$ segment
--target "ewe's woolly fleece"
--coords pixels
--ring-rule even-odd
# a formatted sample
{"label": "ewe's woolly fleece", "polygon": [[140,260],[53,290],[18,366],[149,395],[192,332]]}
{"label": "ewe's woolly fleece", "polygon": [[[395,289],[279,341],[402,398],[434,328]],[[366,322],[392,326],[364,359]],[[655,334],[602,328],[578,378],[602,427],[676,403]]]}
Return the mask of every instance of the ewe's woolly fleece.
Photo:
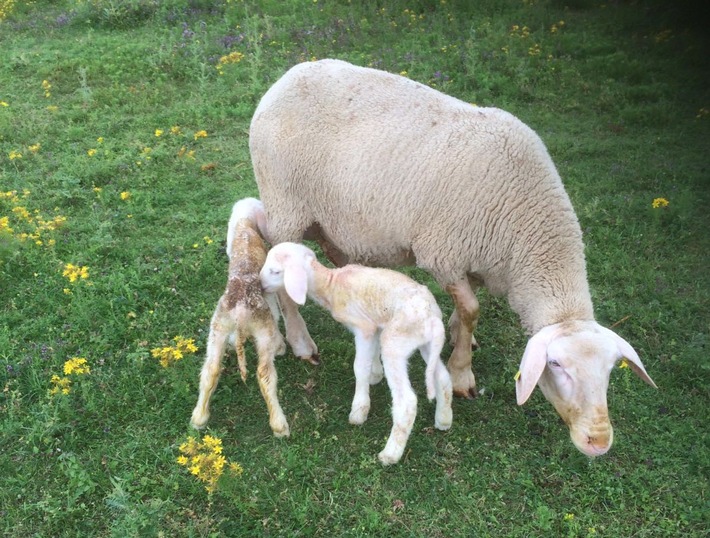
{"label": "ewe's woolly fleece", "polygon": [[295,65],[263,97],[253,117],[250,133],[250,147],[256,178],[266,213],[271,242],[298,241],[310,224],[319,223],[326,237],[354,262],[395,267],[413,259],[445,286],[470,276],[474,283],[482,283],[496,294],[505,294],[529,332],[566,320],[593,320],[593,310],[587,282],[581,228],[555,167],[538,135],[515,117],[500,109],[476,107],[406,78],[336,60],[324,60]]}

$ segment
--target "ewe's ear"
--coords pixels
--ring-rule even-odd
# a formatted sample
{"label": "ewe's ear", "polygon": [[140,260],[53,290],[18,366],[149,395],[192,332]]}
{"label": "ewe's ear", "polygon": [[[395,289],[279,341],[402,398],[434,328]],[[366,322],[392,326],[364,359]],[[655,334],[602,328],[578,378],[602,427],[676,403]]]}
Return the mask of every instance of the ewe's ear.
{"label": "ewe's ear", "polygon": [[551,325],[542,329],[532,337],[528,341],[520,366],[519,372],[516,376],[516,393],[518,405],[523,405],[530,396],[544,370],[547,360],[547,349],[549,344],[557,335],[559,331],[558,325]]}
{"label": "ewe's ear", "polygon": [[305,259],[298,257],[290,256],[284,264],[284,286],[287,293],[293,301],[300,305],[305,304],[307,289],[307,274],[305,266]]}
{"label": "ewe's ear", "polygon": [[654,388],[658,388],[656,385],[647,373],[637,353],[629,343],[624,339],[611,330],[600,326],[602,332],[611,338],[616,344],[619,352],[619,356],[625,358],[631,368],[641,379]]}

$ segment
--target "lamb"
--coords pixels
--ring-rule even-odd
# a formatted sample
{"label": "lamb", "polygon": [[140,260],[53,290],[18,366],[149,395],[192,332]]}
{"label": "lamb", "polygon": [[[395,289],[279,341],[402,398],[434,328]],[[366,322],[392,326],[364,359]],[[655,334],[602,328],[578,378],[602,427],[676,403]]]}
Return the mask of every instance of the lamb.
{"label": "lamb", "polygon": [[334,60],[323,60],[295,65],[266,92],[255,111],[250,128],[250,149],[256,180],[268,219],[267,236],[272,243],[313,238],[336,265],[355,263],[392,267],[412,263],[428,271],[453,299],[455,309],[450,321],[453,350],[448,365],[456,396],[475,397],[477,385],[471,367],[473,334],[480,312],[475,290],[484,285],[494,294],[505,296],[531,336],[516,380],[517,402],[522,405],[538,383],[569,427],[572,440],[579,450],[591,456],[605,453],[612,444],[613,432],[608,416],[606,393],[611,367],[624,356],[640,379],[655,387],[636,352],[625,340],[596,323],[587,280],[582,232],[568,196],[544,144],[531,128],[501,109],[475,107],[407,78]]}
{"label": "lamb", "polygon": [[[430,400],[436,397],[435,427],[441,430],[449,429],[452,422],[452,386],[449,374],[439,356],[445,340],[445,332],[439,307],[430,291],[403,274],[386,269],[376,269],[353,265],[337,269],[328,269],[318,262],[313,251],[301,244],[281,243],[270,249],[260,275],[262,286],[267,293],[283,289],[294,302],[301,305],[305,303],[306,295],[330,312],[334,319],[345,325],[354,334],[356,349],[354,368],[356,386],[349,419],[350,424],[363,424],[367,418],[370,409],[369,382],[376,383],[382,378],[382,367],[392,395],[393,426],[385,447],[379,454],[380,461],[386,465],[399,462],[416,418],[417,398],[411,386],[407,372],[408,359],[418,349],[426,363],[426,378],[427,396]],[[378,359],[381,351],[381,364]]]}
{"label": "lamb", "polygon": [[[270,294],[263,295],[259,279],[259,272],[266,258],[267,250],[262,238],[265,222],[263,206],[259,200],[247,197],[235,203],[229,220],[226,251],[229,257],[229,277],[226,290],[219,300],[211,321],[205,361],[200,376],[200,386],[198,402],[192,414],[191,425],[197,429],[204,428],[209,418],[209,401],[217,385],[221,371],[221,361],[228,340],[235,346],[242,380],[246,381],[247,371],[244,345],[249,336],[253,339],[258,355],[257,376],[260,388],[268,409],[271,429],[276,437],[289,436],[289,425],[278,400],[277,391],[277,375],[274,364],[274,357],[285,352],[285,343],[278,328],[279,308],[276,295]],[[290,300],[285,306],[284,315],[286,322],[287,338],[295,354],[310,362],[317,362],[317,348],[308,334],[302,319],[295,308],[289,309]]]}

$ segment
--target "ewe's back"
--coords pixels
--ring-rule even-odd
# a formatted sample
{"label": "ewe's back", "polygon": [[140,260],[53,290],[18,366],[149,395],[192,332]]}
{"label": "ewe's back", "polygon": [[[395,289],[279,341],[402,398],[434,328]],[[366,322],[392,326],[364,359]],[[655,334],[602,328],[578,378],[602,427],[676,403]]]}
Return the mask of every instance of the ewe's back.
{"label": "ewe's back", "polygon": [[450,280],[452,274],[476,273],[500,293],[508,287],[507,264],[514,258],[531,254],[516,251],[521,234],[542,236],[559,235],[573,237],[572,250],[581,251],[581,234],[570,203],[552,161],[538,135],[513,116],[499,109],[477,107],[400,76],[331,59],[296,65],[266,92],[252,120],[250,144],[257,182],[269,221],[270,236],[280,241],[301,239],[293,236],[317,221],[328,239],[349,257],[350,261],[374,265],[400,265],[416,257],[417,264],[431,271],[440,282]]}

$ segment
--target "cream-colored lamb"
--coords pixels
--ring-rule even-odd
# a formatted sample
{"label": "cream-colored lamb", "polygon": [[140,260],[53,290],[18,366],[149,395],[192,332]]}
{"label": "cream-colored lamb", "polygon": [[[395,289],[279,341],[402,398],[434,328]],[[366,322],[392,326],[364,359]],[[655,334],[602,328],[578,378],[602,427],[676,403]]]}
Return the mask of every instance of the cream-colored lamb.
{"label": "cream-colored lamb", "polygon": [[[258,354],[257,376],[260,388],[268,409],[271,429],[276,437],[289,436],[289,425],[277,398],[277,375],[273,358],[285,352],[285,343],[278,328],[279,308],[275,294],[263,294],[259,278],[259,272],[266,258],[267,250],[260,232],[265,228],[264,210],[260,201],[253,198],[246,198],[234,204],[228,227],[227,242],[227,253],[229,257],[229,277],[226,289],[218,303],[211,321],[205,361],[200,376],[200,390],[197,404],[192,414],[191,425],[197,429],[204,428],[209,418],[209,401],[217,385],[221,371],[221,362],[228,340],[235,346],[242,380],[246,380],[247,371],[244,344],[249,337],[253,340]],[[284,314],[289,342],[295,354],[311,362],[317,362],[317,348],[308,335],[303,321],[296,308],[289,309],[290,300],[285,306]]]}
{"label": "cream-colored lamb", "polygon": [[447,430],[452,424],[452,388],[450,376],[439,356],[446,337],[440,310],[432,294],[426,287],[395,271],[352,265],[337,269],[328,269],[318,262],[314,253],[304,245],[292,243],[281,243],[270,250],[260,274],[264,290],[272,293],[283,288],[295,303],[303,305],[307,296],[329,311],[334,319],[348,327],[355,337],[356,354],[354,362],[356,385],[349,421],[353,424],[362,424],[367,418],[370,407],[369,384],[381,380],[379,357],[392,395],[393,426],[387,443],[379,458],[383,464],[393,464],[400,460],[416,416],[417,400],[407,373],[408,359],[418,349],[426,363],[426,378],[427,396],[430,400],[436,397],[435,427],[441,430]]}

